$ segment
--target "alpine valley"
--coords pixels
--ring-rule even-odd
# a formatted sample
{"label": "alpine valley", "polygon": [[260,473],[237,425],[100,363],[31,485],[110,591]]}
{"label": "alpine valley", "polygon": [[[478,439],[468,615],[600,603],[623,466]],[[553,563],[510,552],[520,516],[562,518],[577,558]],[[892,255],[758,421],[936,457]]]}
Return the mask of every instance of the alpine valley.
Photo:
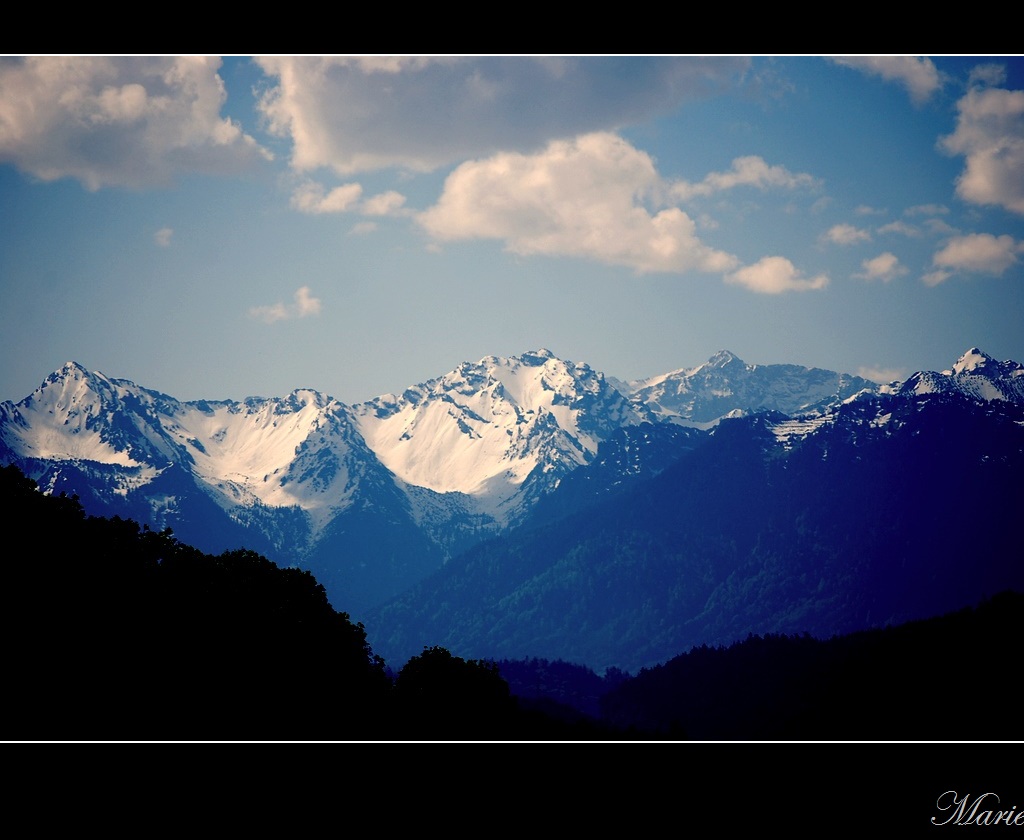
{"label": "alpine valley", "polygon": [[212,553],[246,546],[279,564],[308,569],[325,588],[333,606],[363,623],[374,651],[397,666],[430,645],[443,645],[458,656],[501,659],[545,658],[635,673],[702,645],[726,645],[754,634],[791,633],[823,637],[945,614],[1007,589],[1024,590],[1020,524],[1024,501],[1024,365],[970,348],[946,371],[923,371],[883,386],[849,374],[793,365],[750,365],[724,350],[698,366],[627,383],[542,349],[511,358],[489,356],[404,391],[350,406],[310,389],[283,397],[187,402],[68,362],[20,402],[0,403],[0,463],[16,465],[47,493],[77,495],[89,515],[128,518]]}

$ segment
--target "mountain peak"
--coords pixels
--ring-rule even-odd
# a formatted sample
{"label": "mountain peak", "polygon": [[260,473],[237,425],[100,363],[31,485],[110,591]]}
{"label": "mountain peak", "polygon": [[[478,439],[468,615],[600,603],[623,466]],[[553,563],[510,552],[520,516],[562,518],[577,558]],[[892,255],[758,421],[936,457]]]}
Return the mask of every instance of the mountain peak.
{"label": "mountain peak", "polygon": [[959,374],[979,372],[991,364],[995,362],[995,359],[976,347],[972,347],[963,354],[953,366],[952,371],[955,374]]}
{"label": "mountain peak", "polygon": [[729,350],[720,350],[713,355],[708,359],[707,366],[717,368],[722,368],[728,365],[737,363],[741,365],[745,363]]}
{"label": "mountain peak", "polygon": [[89,377],[92,373],[79,363],[74,361],[67,361],[65,364],[51,374],[50,380],[55,381],[60,379]]}
{"label": "mountain peak", "polygon": [[519,357],[519,361],[523,364],[529,366],[542,366],[549,360],[556,358],[554,354],[549,350],[545,348],[540,348],[536,350],[524,353]]}

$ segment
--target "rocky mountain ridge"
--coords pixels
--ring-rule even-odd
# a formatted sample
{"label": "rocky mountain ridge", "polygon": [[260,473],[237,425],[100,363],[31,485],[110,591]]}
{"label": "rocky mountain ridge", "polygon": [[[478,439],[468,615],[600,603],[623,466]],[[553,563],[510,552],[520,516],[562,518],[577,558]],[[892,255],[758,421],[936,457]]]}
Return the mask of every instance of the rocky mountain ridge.
{"label": "rocky mountain ridge", "polygon": [[[508,358],[493,356],[459,366],[436,379],[353,406],[305,388],[281,398],[186,402],[68,362],[19,403],[0,403],[0,462],[17,464],[47,491],[77,493],[92,512],[127,516],[156,529],[166,528],[208,551],[246,545],[285,565],[305,565],[321,578],[342,609],[367,607],[398,593],[463,549],[525,521],[563,482],[589,464],[603,464],[601,478],[589,472],[591,489],[654,475],[725,416],[775,411],[774,434],[790,441],[816,432],[843,402],[883,393],[901,397],[936,391],[964,393],[975,399],[1022,399],[1024,370],[1017,362],[997,362],[973,347],[949,371],[917,373],[905,382],[882,387],[848,375],[789,365],[748,365],[724,350],[698,366],[627,385],[543,349]],[[666,424],[691,429],[686,438],[654,446]],[[625,448],[612,458],[608,452],[618,439]]]}

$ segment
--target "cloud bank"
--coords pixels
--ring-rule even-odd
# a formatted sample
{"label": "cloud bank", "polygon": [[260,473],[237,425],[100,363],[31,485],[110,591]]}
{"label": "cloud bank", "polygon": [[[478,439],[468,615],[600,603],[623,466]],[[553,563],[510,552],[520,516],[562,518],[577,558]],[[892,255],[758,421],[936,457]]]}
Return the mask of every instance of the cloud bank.
{"label": "cloud bank", "polygon": [[615,129],[672,110],[684,101],[737,85],[750,60],[737,57],[415,57],[273,56],[256,59],[271,82],[258,103],[272,133],[292,141],[291,166],[303,172],[323,167],[342,175],[391,167],[422,171],[502,151],[534,152],[553,138],[566,138],[598,130]]}
{"label": "cloud bank", "polygon": [[218,73],[221,59],[201,56],[167,57],[40,57],[0,59],[0,162],[8,162],[45,182],[74,177],[91,191],[107,186],[134,187],[166,185],[178,174],[188,172],[232,174],[250,167],[271,156],[230,119],[219,116],[227,94]]}

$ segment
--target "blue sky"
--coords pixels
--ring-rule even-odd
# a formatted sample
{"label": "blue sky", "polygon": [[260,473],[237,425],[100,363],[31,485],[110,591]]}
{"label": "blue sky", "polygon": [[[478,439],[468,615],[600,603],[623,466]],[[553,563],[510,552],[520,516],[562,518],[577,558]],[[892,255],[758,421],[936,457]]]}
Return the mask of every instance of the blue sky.
{"label": "blue sky", "polygon": [[67,360],[184,399],[282,396],[296,388],[315,388],[350,404],[400,390],[487,355],[515,355],[541,347],[622,379],[640,378],[698,364],[725,348],[751,363],[795,363],[888,379],[946,366],[975,344],[997,358],[1024,361],[1024,58],[1013,56],[659,56],[36,56],[0,58],[0,399],[20,401]]}

